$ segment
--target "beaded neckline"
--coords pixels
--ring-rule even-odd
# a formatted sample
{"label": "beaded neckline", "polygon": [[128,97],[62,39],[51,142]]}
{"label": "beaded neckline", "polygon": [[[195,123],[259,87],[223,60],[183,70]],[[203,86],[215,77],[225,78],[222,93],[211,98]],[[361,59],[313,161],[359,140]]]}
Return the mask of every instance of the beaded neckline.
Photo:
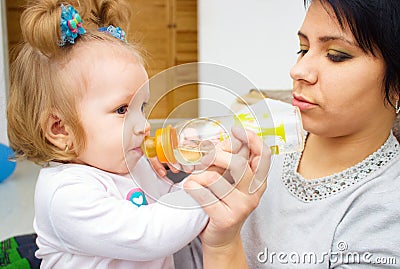
{"label": "beaded neckline", "polygon": [[328,176],[316,179],[308,180],[304,179],[297,171],[301,154],[302,153],[290,153],[285,156],[283,167],[282,181],[289,191],[296,197],[305,202],[309,202],[317,200],[321,200],[336,194],[364,179],[370,174],[385,166],[391,160],[400,153],[399,144],[395,137],[391,134],[385,143],[375,152],[359,163],[341,172]]}

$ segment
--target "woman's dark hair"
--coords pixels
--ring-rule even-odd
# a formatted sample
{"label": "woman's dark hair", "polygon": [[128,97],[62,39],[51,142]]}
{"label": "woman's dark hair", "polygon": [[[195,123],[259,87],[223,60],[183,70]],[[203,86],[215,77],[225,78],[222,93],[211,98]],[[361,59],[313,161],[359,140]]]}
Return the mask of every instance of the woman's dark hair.
{"label": "woman's dark hair", "polygon": [[383,81],[386,101],[393,107],[392,98],[400,96],[400,0],[304,0],[304,4],[306,8],[310,5],[312,1],[319,1],[324,5],[330,6],[333,10],[339,24],[343,29],[348,26],[360,47],[364,52],[372,54],[373,56],[382,55],[386,66],[386,73]]}

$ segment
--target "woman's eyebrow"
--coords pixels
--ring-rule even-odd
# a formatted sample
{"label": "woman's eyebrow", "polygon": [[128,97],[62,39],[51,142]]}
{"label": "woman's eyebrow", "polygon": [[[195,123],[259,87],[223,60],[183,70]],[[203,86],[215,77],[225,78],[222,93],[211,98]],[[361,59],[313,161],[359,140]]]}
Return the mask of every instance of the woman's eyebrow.
{"label": "woman's eyebrow", "polygon": [[299,37],[301,37],[307,40],[308,42],[308,38],[307,35],[301,32],[301,31],[297,31],[299,32],[297,33]]}
{"label": "woman's eyebrow", "polygon": [[[339,40],[349,44],[349,45],[353,46],[357,46],[357,44],[352,41],[349,40],[342,36],[339,36],[334,35],[330,36],[323,36],[318,38],[320,42],[325,43],[334,40]],[[298,36],[303,38],[307,40],[309,40],[306,34],[305,34],[300,31],[298,31]]]}

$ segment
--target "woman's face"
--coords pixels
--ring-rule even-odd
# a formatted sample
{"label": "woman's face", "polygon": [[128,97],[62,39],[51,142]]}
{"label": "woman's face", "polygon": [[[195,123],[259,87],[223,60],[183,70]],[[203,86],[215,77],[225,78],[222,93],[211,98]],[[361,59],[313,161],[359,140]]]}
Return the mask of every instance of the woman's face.
{"label": "woman's face", "polygon": [[293,80],[293,105],[298,106],[302,113],[304,129],[315,134],[330,137],[334,137],[358,134],[369,134],[392,126],[394,113],[390,106],[386,107],[384,103],[383,80],[385,72],[385,64],[380,54],[376,57],[365,53],[357,44],[349,28],[342,30],[334,16],[333,12],[327,4],[323,6],[318,0],[314,0],[310,6],[298,34],[300,43],[300,48],[298,60],[291,70],[290,74]]}

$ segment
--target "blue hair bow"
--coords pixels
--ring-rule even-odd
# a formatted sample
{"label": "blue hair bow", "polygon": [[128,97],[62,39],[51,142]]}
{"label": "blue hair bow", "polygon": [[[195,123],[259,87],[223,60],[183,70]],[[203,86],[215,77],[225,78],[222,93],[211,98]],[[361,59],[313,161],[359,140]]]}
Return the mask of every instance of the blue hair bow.
{"label": "blue hair bow", "polygon": [[78,35],[82,35],[86,32],[84,28],[82,26],[82,20],[80,16],[76,10],[71,6],[65,7],[62,3],[61,6],[61,10],[62,8],[61,16],[61,20],[60,24],[61,30],[61,36],[60,47],[64,46],[68,41],[70,44],[74,44],[75,40],[78,36]]}
{"label": "blue hair bow", "polygon": [[98,31],[103,32],[107,32],[111,35],[123,41],[127,42],[126,37],[126,33],[119,27],[115,27],[112,25],[107,26],[109,27],[104,27],[98,28]]}

